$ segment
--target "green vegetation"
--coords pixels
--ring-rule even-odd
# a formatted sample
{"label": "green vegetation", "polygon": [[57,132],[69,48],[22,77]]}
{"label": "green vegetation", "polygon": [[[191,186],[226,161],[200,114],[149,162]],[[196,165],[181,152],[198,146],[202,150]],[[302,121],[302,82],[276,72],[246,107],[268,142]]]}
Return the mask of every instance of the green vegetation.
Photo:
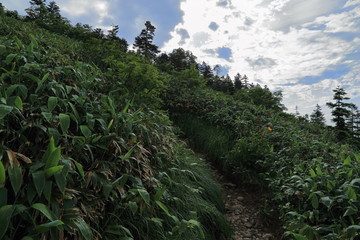
{"label": "green vegetation", "polygon": [[196,147],[210,155],[223,170],[223,173],[237,182],[252,186],[252,189],[264,190],[269,195],[262,212],[270,218],[279,215],[284,227],[285,235],[291,239],[309,240],[320,239],[350,239],[358,235],[359,207],[359,186],[360,156],[357,152],[358,146],[357,135],[349,129],[341,129],[348,136],[339,138],[339,128],[324,127],[322,109],[317,109],[311,122],[304,117],[298,117],[282,112],[281,93],[270,94],[266,89],[245,89],[236,91],[231,95],[205,88],[199,84],[185,90],[176,85],[182,83],[170,84],[167,102],[174,121],[179,125],[186,136],[194,140]]}
{"label": "green vegetation", "polygon": [[136,54],[124,51],[118,38],[108,39],[91,38],[87,41],[61,36],[38,27],[34,21],[27,23],[2,14],[0,18],[0,67],[1,71],[0,96],[0,239],[182,239],[229,239],[231,232],[222,214],[224,209],[218,187],[211,178],[206,164],[183,146],[174,134],[173,127],[165,112],[158,108],[162,101],[159,97],[165,90],[168,77],[162,73],[147,60]]}
{"label": "green vegetation", "polygon": [[335,103],[327,103],[333,110],[335,127],[327,127],[319,105],[309,119],[285,113],[281,92],[271,92],[268,88],[250,83],[246,75],[237,74],[233,80],[228,76],[219,77],[207,63],[198,64],[192,52],[179,48],[169,53],[159,53],[158,47],[152,44],[155,28],[148,20],[136,41],[137,52],[129,51],[127,42],[117,36],[119,29],[116,25],[106,34],[85,24],[70,25],[69,21],[61,16],[58,6],[53,1],[46,6],[45,1],[37,0],[27,10],[28,17],[0,8],[0,239],[211,239],[231,239],[231,230],[223,216],[224,208],[218,186],[212,179],[207,165],[183,145],[175,133],[180,132],[187,137],[195,148],[206,153],[216,166],[233,181],[267,193],[262,213],[270,219],[279,216],[284,228],[284,234],[289,240],[352,239],[360,233],[360,194],[359,113],[353,104],[345,103],[345,91],[339,87],[334,92]]}

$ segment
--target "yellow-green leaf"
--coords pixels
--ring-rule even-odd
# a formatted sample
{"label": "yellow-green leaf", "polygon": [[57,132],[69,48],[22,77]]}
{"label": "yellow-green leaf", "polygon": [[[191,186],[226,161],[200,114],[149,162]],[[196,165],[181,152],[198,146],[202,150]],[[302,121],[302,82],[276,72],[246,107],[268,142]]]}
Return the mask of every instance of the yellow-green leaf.
{"label": "yellow-green leaf", "polygon": [[158,206],[169,216],[171,216],[171,215],[168,210],[168,209],[164,204],[159,201],[155,201]]}
{"label": "yellow-green leaf", "polygon": [[54,213],[45,205],[41,203],[36,203],[32,205],[31,208],[33,208],[39,211],[44,215],[51,221],[55,221],[56,219],[56,217]]}
{"label": "yellow-green leaf", "polygon": [[58,172],[63,169],[64,166],[62,165],[58,166],[51,167],[47,169],[45,169],[45,174],[46,178],[49,178]]}
{"label": "yellow-green leaf", "polygon": [[5,183],[6,180],[5,169],[3,164],[0,160],[0,187],[2,187]]}
{"label": "yellow-green leaf", "polygon": [[43,156],[43,161],[45,161],[45,163],[48,159],[51,153],[56,150],[54,139],[55,138],[51,137],[49,143],[48,147],[46,151]]}
{"label": "yellow-green leaf", "polygon": [[66,114],[61,114],[63,113],[59,114],[60,124],[61,129],[64,135],[67,131],[70,126],[70,116]]}
{"label": "yellow-green leaf", "polygon": [[74,161],[74,163],[78,171],[82,178],[84,178],[85,175],[82,165],[76,161]]}
{"label": "yellow-green leaf", "polygon": [[35,228],[39,233],[43,233],[49,231],[51,228],[56,227],[57,227],[64,224],[63,222],[59,220],[57,220],[47,223],[35,226]]}
{"label": "yellow-green leaf", "polygon": [[48,159],[46,160],[46,164],[45,169],[46,169],[57,166],[60,158],[61,152],[61,148],[59,147],[57,147],[50,155]]}
{"label": "yellow-green leaf", "polygon": [[58,98],[56,97],[49,97],[48,102],[48,111],[51,112],[54,110],[57,105],[58,101]]}
{"label": "yellow-green leaf", "polygon": [[23,104],[22,99],[18,96],[17,96],[14,103],[17,108],[22,111],[23,109]]}
{"label": "yellow-green leaf", "polygon": [[81,124],[80,129],[82,133],[86,138],[90,137],[92,133],[91,132],[91,131],[88,126],[84,125],[82,125]]}

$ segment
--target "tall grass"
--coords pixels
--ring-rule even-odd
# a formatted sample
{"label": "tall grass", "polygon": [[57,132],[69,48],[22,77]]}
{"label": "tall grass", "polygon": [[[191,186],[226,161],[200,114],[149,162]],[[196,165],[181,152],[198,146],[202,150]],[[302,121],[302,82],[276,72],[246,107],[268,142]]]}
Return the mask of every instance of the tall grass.
{"label": "tall grass", "polygon": [[207,156],[213,161],[216,166],[222,167],[226,156],[234,145],[234,132],[230,130],[215,126],[207,121],[204,120],[199,117],[190,114],[184,113],[181,114],[177,113],[172,113],[171,118],[175,123],[179,127],[183,133],[183,137],[189,138],[194,148],[206,153]]}

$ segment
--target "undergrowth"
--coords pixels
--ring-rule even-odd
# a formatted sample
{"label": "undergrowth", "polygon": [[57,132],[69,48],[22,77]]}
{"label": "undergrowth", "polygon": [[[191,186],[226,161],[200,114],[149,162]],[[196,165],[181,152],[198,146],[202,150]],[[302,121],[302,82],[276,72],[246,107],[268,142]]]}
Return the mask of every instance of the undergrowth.
{"label": "undergrowth", "polygon": [[[108,48],[111,43],[97,46],[95,61],[84,62],[83,53],[89,51],[89,44],[46,32],[32,23],[27,23],[4,16],[0,16],[0,74],[0,239],[176,239],[229,239],[231,232],[222,214],[223,208],[218,187],[211,179],[206,165],[182,146],[174,133],[172,125],[165,112],[155,107],[162,101],[157,97],[164,89],[165,80],[150,63],[133,54],[116,52],[111,56],[101,57],[100,52],[112,53]],[[98,67],[95,62],[102,62],[104,68]]]}

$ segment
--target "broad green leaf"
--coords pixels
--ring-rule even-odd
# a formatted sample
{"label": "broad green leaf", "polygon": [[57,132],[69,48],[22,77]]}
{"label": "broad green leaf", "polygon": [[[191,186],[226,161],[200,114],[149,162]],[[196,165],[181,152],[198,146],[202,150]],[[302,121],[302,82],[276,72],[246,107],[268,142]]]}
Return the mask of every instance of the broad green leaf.
{"label": "broad green leaf", "polygon": [[351,159],[349,155],[344,161],[344,163],[342,164],[347,165],[351,165]]}
{"label": "broad green leaf", "polygon": [[75,161],[73,161],[78,171],[82,178],[84,178],[85,174],[83,168],[81,164],[74,160]]}
{"label": "broad green leaf", "polygon": [[41,203],[36,203],[32,205],[31,204],[31,208],[33,208],[39,211],[45,215],[50,221],[55,221],[56,219],[56,217],[54,213],[52,213],[50,209],[45,205]]}
{"label": "broad green leaf", "polygon": [[354,153],[353,154],[357,162],[360,163],[360,154]]}
{"label": "broad green leaf", "polygon": [[22,111],[23,109],[23,104],[22,99],[18,96],[17,96],[14,103],[17,108]]}
{"label": "broad green leaf", "polygon": [[50,155],[48,159],[46,161],[45,169],[46,169],[57,166],[61,155],[61,148],[59,147],[57,147]]}
{"label": "broad green leaf", "polygon": [[13,107],[6,105],[0,104],[0,120],[5,118],[5,116],[9,114],[13,109]]}
{"label": "broad green leaf", "polygon": [[312,207],[315,209],[317,209],[319,205],[319,201],[317,195],[315,193],[311,193],[309,196],[309,198],[311,201]]}
{"label": "broad green leaf", "polygon": [[328,190],[328,191],[332,191],[334,189],[335,185],[336,184],[332,181],[327,181],[326,185]]}
{"label": "broad green leaf", "polygon": [[91,230],[90,228],[82,218],[79,218],[74,220],[74,223],[80,231],[82,236],[87,240],[91,240],[93,239],[93,235]]}
{"label": "broad green leaf", "polygon": [[46,182],[45,180],[45,183],[43,193],[46,200],[50,203],[52,190],[52,181],[47,180]]}
{"label": "broad green leaf", "polygon": [[150,205],[150,196],[148,192],[146,191],[148,190],[142,189],[137,189],[137,191],[140,195],[143,200],[144,200],[147,205]]}
{"label": "broad green leaf", "polygon": [[348,216],[358,213],[358,209],[356,207],[350,206],[349,206],[345,212],[343,216],[346,217],[344,216]]}
{"label": "broad green leaf", "polygon": [[60,124],[61,129],[64,135],[65,134],[66,134],[68,129],[70,126],[70,116],[66,114],[61,114],[63,113],[59,114]]}
{"label": "broad green leaf", "polygon": [[57,220],[47,223],[35,226],[35,228],[39,233],[43,233],[49,231],[51,228],[60,226],[64,224],[63,222],[59,220]]}
{"label": "broad green leaf", "polygon": [[6,232],[8,228],[14,209],[13,205],[6,205],[0,208],[0,239],[2,239]]}
{"label": "broad green leaf", "polygon": [[1,207],[7,204],[7,200],[8,190],[6,188],[0,187],[0,207]]}
{"label": "broad green leaf", "polygon": [[171,215],[168,210],[168,209],[164,204],[159,201],[155,201],[158,206],[169,216],[171,216]]}
{"label": "broad green leaf", "polygon": [[20,167],[15,164],[13,166],[8,168],[8,173],[11,184],[15,194],[16,195],[20,189],[22,184],[23,178],[22,174],[21,167]]}
{"label": "broad green leaf", "polygon": [[41,112],[41,114],[45,119],[46,121],[50,123],[51,122],[52,114],[48,112]]}
{"label": "broad green leaf", "polygon": [[4,53],[6,50],[6,46],[4,45],[0,45],[0,54]]}
{"label": "broad green leaf", "polygon": [[114,121],[114,119],[112,119],[107,126],[107,129],[110,129]]}
{"label": "broad green leaf", "polygon": [[86,138],[90,137],[92,133],[91,132],[91,131],[88,126],[84,125],[80,125],[80,129],[82,133]]}
{"label": "broad green leaf", "polygon": [[320,176],[322,175],[322,171],[319,165],[318,167],[317,165],[316,170],[316,174]]}
{"label": "broad green leaf", "polygon": [[132,103],[132,101],[128,101],[124,108],[123,108],[121,112],[124,113],[126,113]]}
{"label": "broad green leaf", "polygon": [[108,198],[110,194],[112,189],[113,189],[113,185],[111,184],[103,184],[103,193],[105,197],[106,200]]}
{"label": "broad green leaf", "polygon": [[346,195],[349,199],[356,200],[357,198],[356,192],[355,191],[353,187],[349,186],[348,186],[346,190]]}
{"label": "broad green leaf", "polygon": [[60,166],[50,167],[46,169],[45,170],[45,174],[46,178],[49,178],[58,172],[63,169],[64,166],[62,165],[58,165]]}
{"label": "broad green leaf", "polygon": [[121,238],[121,240],[126,239],[133,239],[133,237],[129,229],[126,228],[121,225],[111,225],[106,227],[105,232],[107,232],[116,235],[122,236],[126,235],[131,238]]}
{"label": "broad green leaf", "polygon": [[76,119],[77,124],[78,122],[80,119],[80,118],[79,114],[74,105],[70,102],[68,103],[71,108]]}
{"label": "broad green leaf", "polygon": [[312,169],[310,169],[310,174],[312,178],[315,178],[317,176],[314,170]]}
{"label": "broad green leaf", "polygon": [[39,171],[32,173],[33,182],[35,186],[35,188],[39,196],[41,196],[42,193],[44,188],[46,179],[45,174],[45,172],[41,170],[42,171]]}
{"label": "broad green leaf", "polygon": [[193,219],[190,219],[188,222],[190,225],[195,226],[197,227],[203,239],[205,239],[205,235],[201,226],[200,222],[197,221]]}
{"label": "broad green leaf", "polygon": [[22,240],[33,240],[33,238],[28,236],[26,236],[21,239]]}
{"label": "broad green leaf", "polygon": [[51,112],[54,110],[58,103],[58,98],[56,97],[49,97],[48,100],[48,111]]}
{"label": "broad green leaf", "polygon": [[135,202],[130,201],[128,204],[129,208],[133,214],[134,215],[137,213],[138,207],[137,203]]}
{"label": "broad green leaf", "polygon": [[0,162],[0,189],[5,183],[6,179],[6,175],[4,166],[1,160]]}
{"label": "broad green leaf", "polygon": [[348,227],[343,231],[350,236],[355,236],[353,235],[360,231],[360,225],[352,225]]}
{"label": "broad green leaf", "polygon": [[57,172],[54,176],[55,176],[55,180],[57,185],[59,189],[63,194],[65,193],[65,189],[67,182],[65,174],[64,174],[62,170],[61,172]]}
{"label": "broad green leaf", "polygon": [[32,203],[34,199],[37,194],[36,188],[32,185],[29,185],[29,183],[26,187],[26,197],[29,204],[33,204]]}
{"label": "broad green leaf", "polygon": [[51,73],[47,73],[42,77],[41,82],[42,83],[46,81],[50,74]]}
{"label": "broad green leaf", "polygon": [[360,186],[360,178],[356,178],[352,180],[350,184],[352,185],[359,184]]}
{"label": "broad green leaf", "polygon": [[302,235],[296,233],[292,233],[293,237],[297,240],[310,240],[308,238]]}
{"label": "broad green leaf", "polygon": [[319,200],[329,209],[330,208],[332,203],[333,203],[333,200],[329,199],[331,198],[327,196],[325,197],[323,197]]}
{"label": "broad green leaf", "polygon": [[6,58],[5,62],[7,63],[5,64],[10,64],[14,59],[17,55],[18,54],[9,54]]}
{"label": "broad green leaf", "polygon": [[56,150],[54,139],[55,138],[51,137],[49,143],[48,147],[42,158],[44,162],[46,162],[48,158],[49,158],[51,153]]}
{"label": "broad green leaf", "polygon": [[118,187],[123,188],[125,184],[129,177],[129,175],[123,174],[122,176],[117,179],[112,183],[113,185],[117,184]]}
{"label": "broad green leaf", "polygon": [[160,200],[166,189],[166,186],[165,186],[160,189],[158,189],[155,195],[155,200],[158,200],[156,201]]}

